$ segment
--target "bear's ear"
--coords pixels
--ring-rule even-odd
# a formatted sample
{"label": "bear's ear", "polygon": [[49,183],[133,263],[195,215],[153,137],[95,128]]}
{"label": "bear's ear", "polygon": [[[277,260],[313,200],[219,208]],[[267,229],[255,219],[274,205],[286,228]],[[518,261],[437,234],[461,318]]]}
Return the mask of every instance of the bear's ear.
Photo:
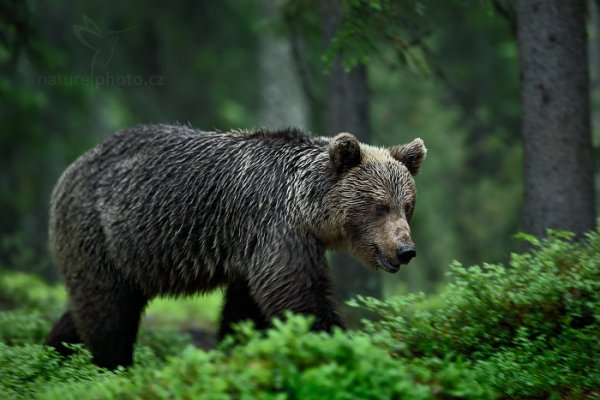
{"label": "bear's ear", "polygon": [[404,164],[412,175],[416,175],[418,172],[422,163],[426,156],[427,150],[422,139],[418,138],[409,143],[394,147],[389,150],[393,158]]}
{"label": "bear's ear", "polygon": [[361,151],[360,144],[356,138],[350,133],[340,133],[331,140],[329,151],[329,154],[332,165],[336,173],[341,173],[350,169],[361,163]]}

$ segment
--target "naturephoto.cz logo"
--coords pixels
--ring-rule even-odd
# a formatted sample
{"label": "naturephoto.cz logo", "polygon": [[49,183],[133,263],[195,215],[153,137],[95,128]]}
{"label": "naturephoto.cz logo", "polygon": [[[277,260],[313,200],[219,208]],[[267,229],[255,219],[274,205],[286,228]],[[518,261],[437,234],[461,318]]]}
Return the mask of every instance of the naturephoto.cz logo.
{"label": "naturephoto.cz logo", "polygon": [[90,50],[91,57],[90,62],[90,71],[89,75],[54,75],[38,76],[38,85],[49,86],[90,85],[97,86],[160,86],[164,85],[164,76],[160,75],[147,76],[128,74],[114,74],[109,71],[108,67],[113,57],[117,45],[122,36],[128,32],[133,31],[135,28],[116,30],[104,31],[92,20],[83,14],[83,25],[73,25],[73,31],[78,41]]}

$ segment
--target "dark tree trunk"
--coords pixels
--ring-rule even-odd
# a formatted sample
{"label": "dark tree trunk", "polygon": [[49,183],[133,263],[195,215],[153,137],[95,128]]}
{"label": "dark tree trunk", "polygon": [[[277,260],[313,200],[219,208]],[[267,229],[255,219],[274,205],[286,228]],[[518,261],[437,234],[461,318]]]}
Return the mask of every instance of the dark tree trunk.
{"label": "dark tree trunk", "polygon": [[[370,137],[370,125],[368,115],[368,96],[367,73],[365,65],[359,65],[350,72],[345,72],[338,58],[326,78],[326,93],[324,123],[327,134],[334,135],[340,132],[349,132],[353,134],[362,142],[368,142]],[[358,294],[381,297],[381,282],[379,274],[370,271],[349,255],[338,253],[333,253],[333,277],[336,287],[336,297],[340,300],[346,300]],[[340,6],[338,1],[332,0],[325,0],[319,3],[324,40],[327,47],[340,21]]]}
{"label": "dark tree trunk", "polygon": [[[285,36],[279,34],[273,29],[265,29],[262,33],[259,43],[260,49],[260,71],[262,92],[260,120],[258,125],[273,129],[291,126],[304,127],[308,126],[308,109],[302,88],[300,79],[295,68],[290,40]],[[266,21],[270,21],[276,18],[283,0],[261,0],[262,14]]]}
{"label": "dark tree trunk", "polygon": [[586,20],[586,0],[518,0],[517,5],[518,27],[518,39],[522,85],[524,160],[524,227],[527,232],[542,236],[548,228],[574,231],[578,235],[593,228],[595,224],[594,175],[594,162],[590,128],[590,111]]}

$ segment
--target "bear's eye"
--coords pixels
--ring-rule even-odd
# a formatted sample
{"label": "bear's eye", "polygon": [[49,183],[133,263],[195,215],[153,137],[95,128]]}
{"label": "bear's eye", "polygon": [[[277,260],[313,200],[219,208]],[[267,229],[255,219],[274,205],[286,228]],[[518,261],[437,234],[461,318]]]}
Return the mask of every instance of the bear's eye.
{"label": "bear's eye", "polygon": [[414,207],[412,204],[409,203],[405,205],[404,210],[405,211],[405,215],[407,218],[408,219],[412,217],[412,215]]}
{"label": "bear's eye", "polygon": [[376,214],[379,216],[383,216],[388,214],[390,210],[390,209],[387,205],[383,204],[377,204],[375,207]]}

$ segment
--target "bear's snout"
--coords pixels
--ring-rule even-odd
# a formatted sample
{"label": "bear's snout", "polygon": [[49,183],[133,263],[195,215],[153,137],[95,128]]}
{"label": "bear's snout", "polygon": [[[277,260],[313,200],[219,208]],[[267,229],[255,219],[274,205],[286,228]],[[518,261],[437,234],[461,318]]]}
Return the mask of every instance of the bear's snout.
{"label": "bear's snout", "polygon": [[397,249],[397,253],[396,253],[398,260],[400,264],[407,264],[415,257],[417,253],[415,248],[412,246],[401,246]]}

